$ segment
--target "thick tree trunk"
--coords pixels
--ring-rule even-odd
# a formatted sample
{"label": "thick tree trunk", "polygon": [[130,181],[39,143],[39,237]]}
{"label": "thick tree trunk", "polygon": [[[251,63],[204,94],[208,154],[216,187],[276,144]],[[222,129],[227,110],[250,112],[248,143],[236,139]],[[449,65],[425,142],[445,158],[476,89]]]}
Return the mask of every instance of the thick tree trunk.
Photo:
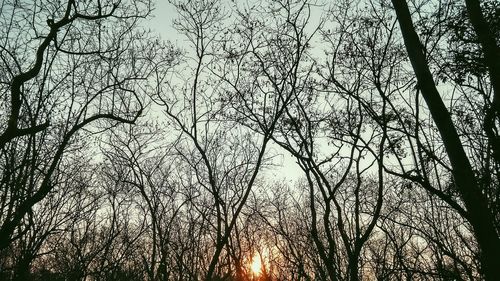
{"label": "thick tree trunk", "polygon": [[466,4],[468,15],[483,51],[485,60],[484,61],[487,67],[494,94],[493,98],[492,107],[487,112],[484,118],[484,128],[494,152],[493,156],[498,163],[500,163],[500,138],[497,136],[495,128],[495,121],[500,118],[500,49],[496,43],[496,40],[487,23],[481,10],[480,4],[478,0],[465,0]]}
{"label": "thick tree trunk", "polygon": [[467,9],[468,15],[478,39],[484,54],[485,62],[487,66],[491,82],[494,92],[494,96],[493,103],[497,114],[500,114],[500,50],[496,43],[496,41],[484,17],[478,0],[465,0]]}
{"label": "thick tree trunk", "polygon": [[358,267],[359,256],[357,253],[353,253],[353,255],[349,257],[349,280],[352,281],[359,281],[359,265]]}
{"label": "thick tree trunk", "polygon": [[422,49],[423,47],[414,28],[406,1],[400,0],[392,0],[404,40],[405,45],[422,94],[440,134],[451,164],[455,183],[468,212],[468,220],[472,226],[480,248],[482,272],[487,280],[497,280],[500,275],[500,241],[493,222],[493,215],[488,207],[487,200],[480,190],[468,158],[464,150],[450,115],[437,90],[431,73]]}

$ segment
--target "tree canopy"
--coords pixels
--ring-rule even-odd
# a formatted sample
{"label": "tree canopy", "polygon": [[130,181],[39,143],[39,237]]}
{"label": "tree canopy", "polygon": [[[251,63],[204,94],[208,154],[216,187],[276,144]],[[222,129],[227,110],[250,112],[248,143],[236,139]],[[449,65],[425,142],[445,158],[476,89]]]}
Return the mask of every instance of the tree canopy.
{"label": "tree canopy", "polygon": [[[178,33],[164,39],[147,27],[156,3],[149,0],[133,1],[41,1],[3,0],[0,9],[0,280],[346,280],[496,280],[500,274],[500,25],[500,6],[497,1],[397,0],[316,1],[300,0],[259,1],[169,0],[177,15],[171,25]],[[293,174],[282,166],[297,166]]]}

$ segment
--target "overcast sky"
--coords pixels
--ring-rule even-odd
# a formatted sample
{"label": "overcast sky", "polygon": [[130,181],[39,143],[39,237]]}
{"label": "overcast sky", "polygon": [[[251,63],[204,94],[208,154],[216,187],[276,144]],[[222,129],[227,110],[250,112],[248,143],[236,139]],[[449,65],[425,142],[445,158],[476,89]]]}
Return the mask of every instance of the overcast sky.
{"label": "overcast sky", "polygon": [[179,36],[176,31],[172,26],[172,21],[175,17],[176,12],[174,6],[165,0],[156,0],[155,7],[153,13],[153,17],[149,19],[148,23],[148,27],[158,32],[165,40],[169,40],[174,42],[178,40]]}

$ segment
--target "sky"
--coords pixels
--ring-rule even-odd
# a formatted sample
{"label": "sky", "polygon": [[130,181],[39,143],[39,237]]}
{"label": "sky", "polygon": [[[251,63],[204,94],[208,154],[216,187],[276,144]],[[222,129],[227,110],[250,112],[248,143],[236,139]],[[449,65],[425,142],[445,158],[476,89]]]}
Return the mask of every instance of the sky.
{"label": "sky", "polygon": [[[176,16],[176,11],[173,5],[166,0],[156,0],[152,16],[147,22],[146,27],[159,34],[163,40],[170,41],[176,45],[183,45],[185,39],[173,28],[172,23]],[[277,167],[272,170],[262,171],[265,177],[278,181],[283,180],[291,182],[297,181],[302,176],[303,172],[298,165],[295,158],[289,153],[285,151],[275,144],[273,144],[268,148],[268,152],[279,154],[278,161],[283,163],[283,167]]]}
{"label": "sky", "polygon": [[152,16],[147,23],[146,26],[159,34],[165,40],[171,41],[175,43],[182,39],[178,33],[172,26],[172,22],[176,17],[176,11],[173,5],[166,0],[156,0]]}

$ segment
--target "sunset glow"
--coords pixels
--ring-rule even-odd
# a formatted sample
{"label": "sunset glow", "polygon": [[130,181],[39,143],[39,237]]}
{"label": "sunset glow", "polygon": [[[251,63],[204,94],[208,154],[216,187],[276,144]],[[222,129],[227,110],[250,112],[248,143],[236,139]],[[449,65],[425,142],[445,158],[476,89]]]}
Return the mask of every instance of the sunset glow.
{"label": "sunset glow", "polygon": [[250,268],[253,274],[256,275],[260,275],[262,271],[262,265],[261,258],[256,253],[252,259],[252,264],[251,262]]}

